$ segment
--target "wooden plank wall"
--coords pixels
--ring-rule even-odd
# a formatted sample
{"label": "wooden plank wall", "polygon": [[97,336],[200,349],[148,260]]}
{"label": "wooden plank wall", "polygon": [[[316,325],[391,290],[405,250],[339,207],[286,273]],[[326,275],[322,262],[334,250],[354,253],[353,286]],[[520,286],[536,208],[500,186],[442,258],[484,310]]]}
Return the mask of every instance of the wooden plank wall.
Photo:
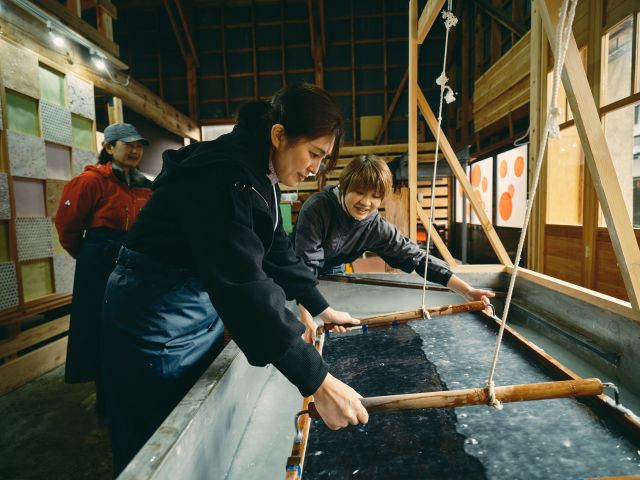
{"label": "wooden plank wall", "polygon": [[[583,266],[584,262],[582,242],[583,226],[546,225],[545,232],[544,273],[559,279],[567,281],[580,286],[586,286],[583,277]],[[594,284],[593,288],[597,291],[620,299],[629,301],[608,231],[603,228],[599,228],[596,235]],[[640,246],[640,230],[635,230],[636,239]]]}
{"label": "wooden plank wall", "polygon": [[[475,81],[473,100],[473,113],[475,132],[480,132],[484,129],[507,117],[513,111],[528,104],[530,96],[529,76],[530,68],[530,32],[525,35],[506,53],[479,77]],[[581,47],[587,43],[588,33],[588,2],[580,2],[577,7],[573,30],[579,47]],[[610,3],[630,3],[625,0],[617,0]]]}
{"label": "wooden plank wall", "polygon": [[517,43],[488,70],[476,80],[473,98],[473,110],[475,131],[478,132],[507,115],[512,111],[528,103],[529,99],[530,44],[530,33],[528,33]]}

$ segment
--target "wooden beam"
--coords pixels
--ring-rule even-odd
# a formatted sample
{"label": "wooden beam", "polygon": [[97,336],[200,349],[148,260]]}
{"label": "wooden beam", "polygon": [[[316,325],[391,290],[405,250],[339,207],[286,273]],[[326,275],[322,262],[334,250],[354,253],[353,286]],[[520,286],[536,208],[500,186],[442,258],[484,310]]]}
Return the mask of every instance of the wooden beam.
{"label": "wooden beam", "polygon": [[[416,243],[417,235],[417,226],[416,222],[417,216],[416,202],[417,198],[417,131],[418,127],[417,110],[417,91],[419,90],[418,79],[418,9],[417,0],[410,0],[409,5],[409,34],[408,38],[409,54],[408,79],[408,174],[409,200],[409,239]],[[424,9],[433,4],[431,0]]]}
{"label": "wooden beam", "polygon": [[382,123],[378,131],[375,144],[379,144],[386,131],[390,120],[393,113],[396,107],[400,97],[403,92],[407,82],[408,76],[408,69],[406,70],[397,88],[392,101],[389,107],[386,112]]}
{"label": "wooden beam", "polygon": [[86,65],[80,56],[68,56],[49,47],[49,43],[42,38],[48,33],[34,30],[31,26],[32,22],[30,15],[16,8],[11,14],[0,17],[0,27],[3,32],[3,39],[30,50],[37,55],[40,62],[64,73],[74,72],[85,80],[93,83],[108,94],[121,98],[125,105],[162,127],[180,136],[200,140],[200,130],[197,123],[168,104],[147,88],[135,80],[131,80],[127,83],[126,78],[116,72],[112,72],[117,82],[103,76],[94,70],[92,66]]}
{"label": "wooden beam", "polygon": [[431,239],[439,252],[450,267],[457,266],[457,263],[434,226],[432,226],[426,213],[418,201],[416,199],[417,207],[417,214],[428,233],[431,228]]}
{"label": "wooden beam", "polygon": [[[573,114],[587,164],[589,168],[608,227],[612,243],[630,302],[635,309],[640,309],[640,254],[614,165],[599,118],[598,110],[593,97],[574,37],[572,34],[562,74],[562,80]],[[543,25],[551,44],[554,49],[560,4],[558,0],[540,0],[539,10]]]}
{"label": "wooden beam", "polygon": [[417,43],[422,44],[433,25],[440,12],[445,4],[445,0],[428,0],[428,2],[425,6],[419,18],[417,30]]}
{"label": "wooden beam", "polygon": [[[442,152],[452,171],[460,183],[473,209],[476,214],[489,241],[500,263],[510,266],[512,263],[506,251],[491,222],[473,191],[472,187],[453,150],[445,135],[440,134],[440,145]],[[426,121],[434,136],[437,136],[438,128],[438,122],[426,99],[420,89],[417,89],[417,98],[418,104]]]}
{"label": "wooden beam", "polygon": [[485,10],[493,19],[505,27],[517,36],[522,37],[527,32],[526,28],[518,24],[508,17],[505,13],[494,7],[489,3],[485,0],[475,0],[475,3]]}
{"label": "wooden beam", "polygon": [[118,45],[101,33],[95,28],[83,20],[73,12],[68,9],[67,6],[54,1],[42,0],[32,0],[34,4],[58,18],[65,24],[85,38],[110,54],[117,58],[120,54]]}

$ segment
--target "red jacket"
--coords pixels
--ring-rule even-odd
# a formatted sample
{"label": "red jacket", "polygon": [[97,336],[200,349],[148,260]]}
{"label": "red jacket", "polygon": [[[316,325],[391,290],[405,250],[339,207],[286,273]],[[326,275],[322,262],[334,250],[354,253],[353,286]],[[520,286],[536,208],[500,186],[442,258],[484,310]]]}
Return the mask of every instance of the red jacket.
{"label": "red jacket", "polygon": [[137,186],[129,187],[126,182],[120,179],[112,169],[112,163],[86,166],[84,172],[67,183],[63,190],[56,216],[55,222],[61,244],[74,258],[77,256],[85,229],[99,227],[107,227],[117,230],[128,230],[152,193],[150,188],[151,182],[135,171]]}

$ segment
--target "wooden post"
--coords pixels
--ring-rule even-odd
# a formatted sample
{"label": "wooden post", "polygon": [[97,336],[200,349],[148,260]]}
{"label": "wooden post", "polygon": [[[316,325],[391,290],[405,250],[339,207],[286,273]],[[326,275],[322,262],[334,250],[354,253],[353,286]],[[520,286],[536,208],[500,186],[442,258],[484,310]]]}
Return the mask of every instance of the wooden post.
{"label": "wooden post", "polygon": [[[582,277],[584,286],[591,289],[595,289],[596,284],[595,280],[596,238],[598,228],[599,212],[599,206],[597,194],[589,169],[585,169],[583,179],[583,223],[582,236],[584,256]],[[587,75],[592,91],[596,106],[601,107],[601,72],[603,47],[602,42],[602,24],[603,8],[601,0],[589,0],[589,27],[587,55]]]}
{"label": "wooden post", "polygon": [[82,8],[81,5],[81,0],[66,0],[66,5],[68,10],[69,9],[76,17],[81,17]]}
{"label": "wooden post", "polygon": [[113,19],[108,10],[102,6],[98,5],[96,9],[97,19],[97,23],[98,31],[104,35],[110,40],[113,40]]}
{"label": "wooden post", "polygon": [[[360,400],[369,413],[424,409],[429,408],[451,408],[476,405],[488,405],[489,401],[488,393],[486,388],[469,389],[386,396],[364,398]],[[574,397],[597,396],[603,393],[604,387],[600,380],[595,378],[586,379],[503,386],[495,387],[495,395],[497,400],[504,403]],[[314,403],[310,403],[308,407],[310,416],[317,419],[319,416]]]}
{"label": "wooden post", "polygon": [[[631,304],[635,310],[640,310],[640,254],[614,165],[599,118],[599,114],[580,57],[575,40],[572,34],[562,74],[562,81],[572,110],[586,160],[602,207],[627,293]],[[560,2],[556,0],[544,0],[539,3],[540,16],[551,45],[555,48],[555,40]]]}
{"label": "wooden post", "polygon": [[[538,11],[538,2],[534,1],[531,14],[530,63],[531,67],[530,80],[530,118],[528,178],[532,179],[538,154],[541,136],[544,128],[545,116],[547,101],[547,82],[548,44]],[[544,269],[546,210],[546,166],[543,165],[538,192],[533,207],[527,237],[527,265],[529,269],[542,273]],[[546,153],[542,161],[546,163]],[[531,184],[527,189],[531,191]]]}
{"label": "wooden post", "polygon": [[[418,11],[417,0],[410,0],[409,5],[409,35],[408,39],[409,49],[408,88],[408,173],[409,195],[409,238],[415,242],[417,238],[417,226],[416,222],[417,214],[416,208],[417,192],[417,132],[418,126],[417,121],[418,105],[417,101],[418,79],[418,39],[417,35],[418,25]],[[436,2],[430,1],[424,9]]]}
{"label": "wooden post", "polygon": [[124,123],[123,106],[122,101],[120,98],[113,96],[109,101],[107,107],[108,121],[110,125],[116,123]]}

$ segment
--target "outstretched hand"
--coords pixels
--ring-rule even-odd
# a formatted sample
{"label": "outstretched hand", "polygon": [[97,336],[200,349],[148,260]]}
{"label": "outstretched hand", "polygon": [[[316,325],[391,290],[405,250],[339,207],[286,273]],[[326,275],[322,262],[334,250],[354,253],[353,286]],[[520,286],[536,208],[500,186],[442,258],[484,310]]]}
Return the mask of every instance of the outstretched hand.
{"label": "outstretched hand", "polygon": [[463,295],[466,300],[470,302],[475,301],[481,301],[488,307],[483,310],[484,313],[490,314],[489,315],[493,314],[493,310],[489,307],[490,303],[489,298],[493,298],[496,294],[494,292],[487,290],[472,288]]}

